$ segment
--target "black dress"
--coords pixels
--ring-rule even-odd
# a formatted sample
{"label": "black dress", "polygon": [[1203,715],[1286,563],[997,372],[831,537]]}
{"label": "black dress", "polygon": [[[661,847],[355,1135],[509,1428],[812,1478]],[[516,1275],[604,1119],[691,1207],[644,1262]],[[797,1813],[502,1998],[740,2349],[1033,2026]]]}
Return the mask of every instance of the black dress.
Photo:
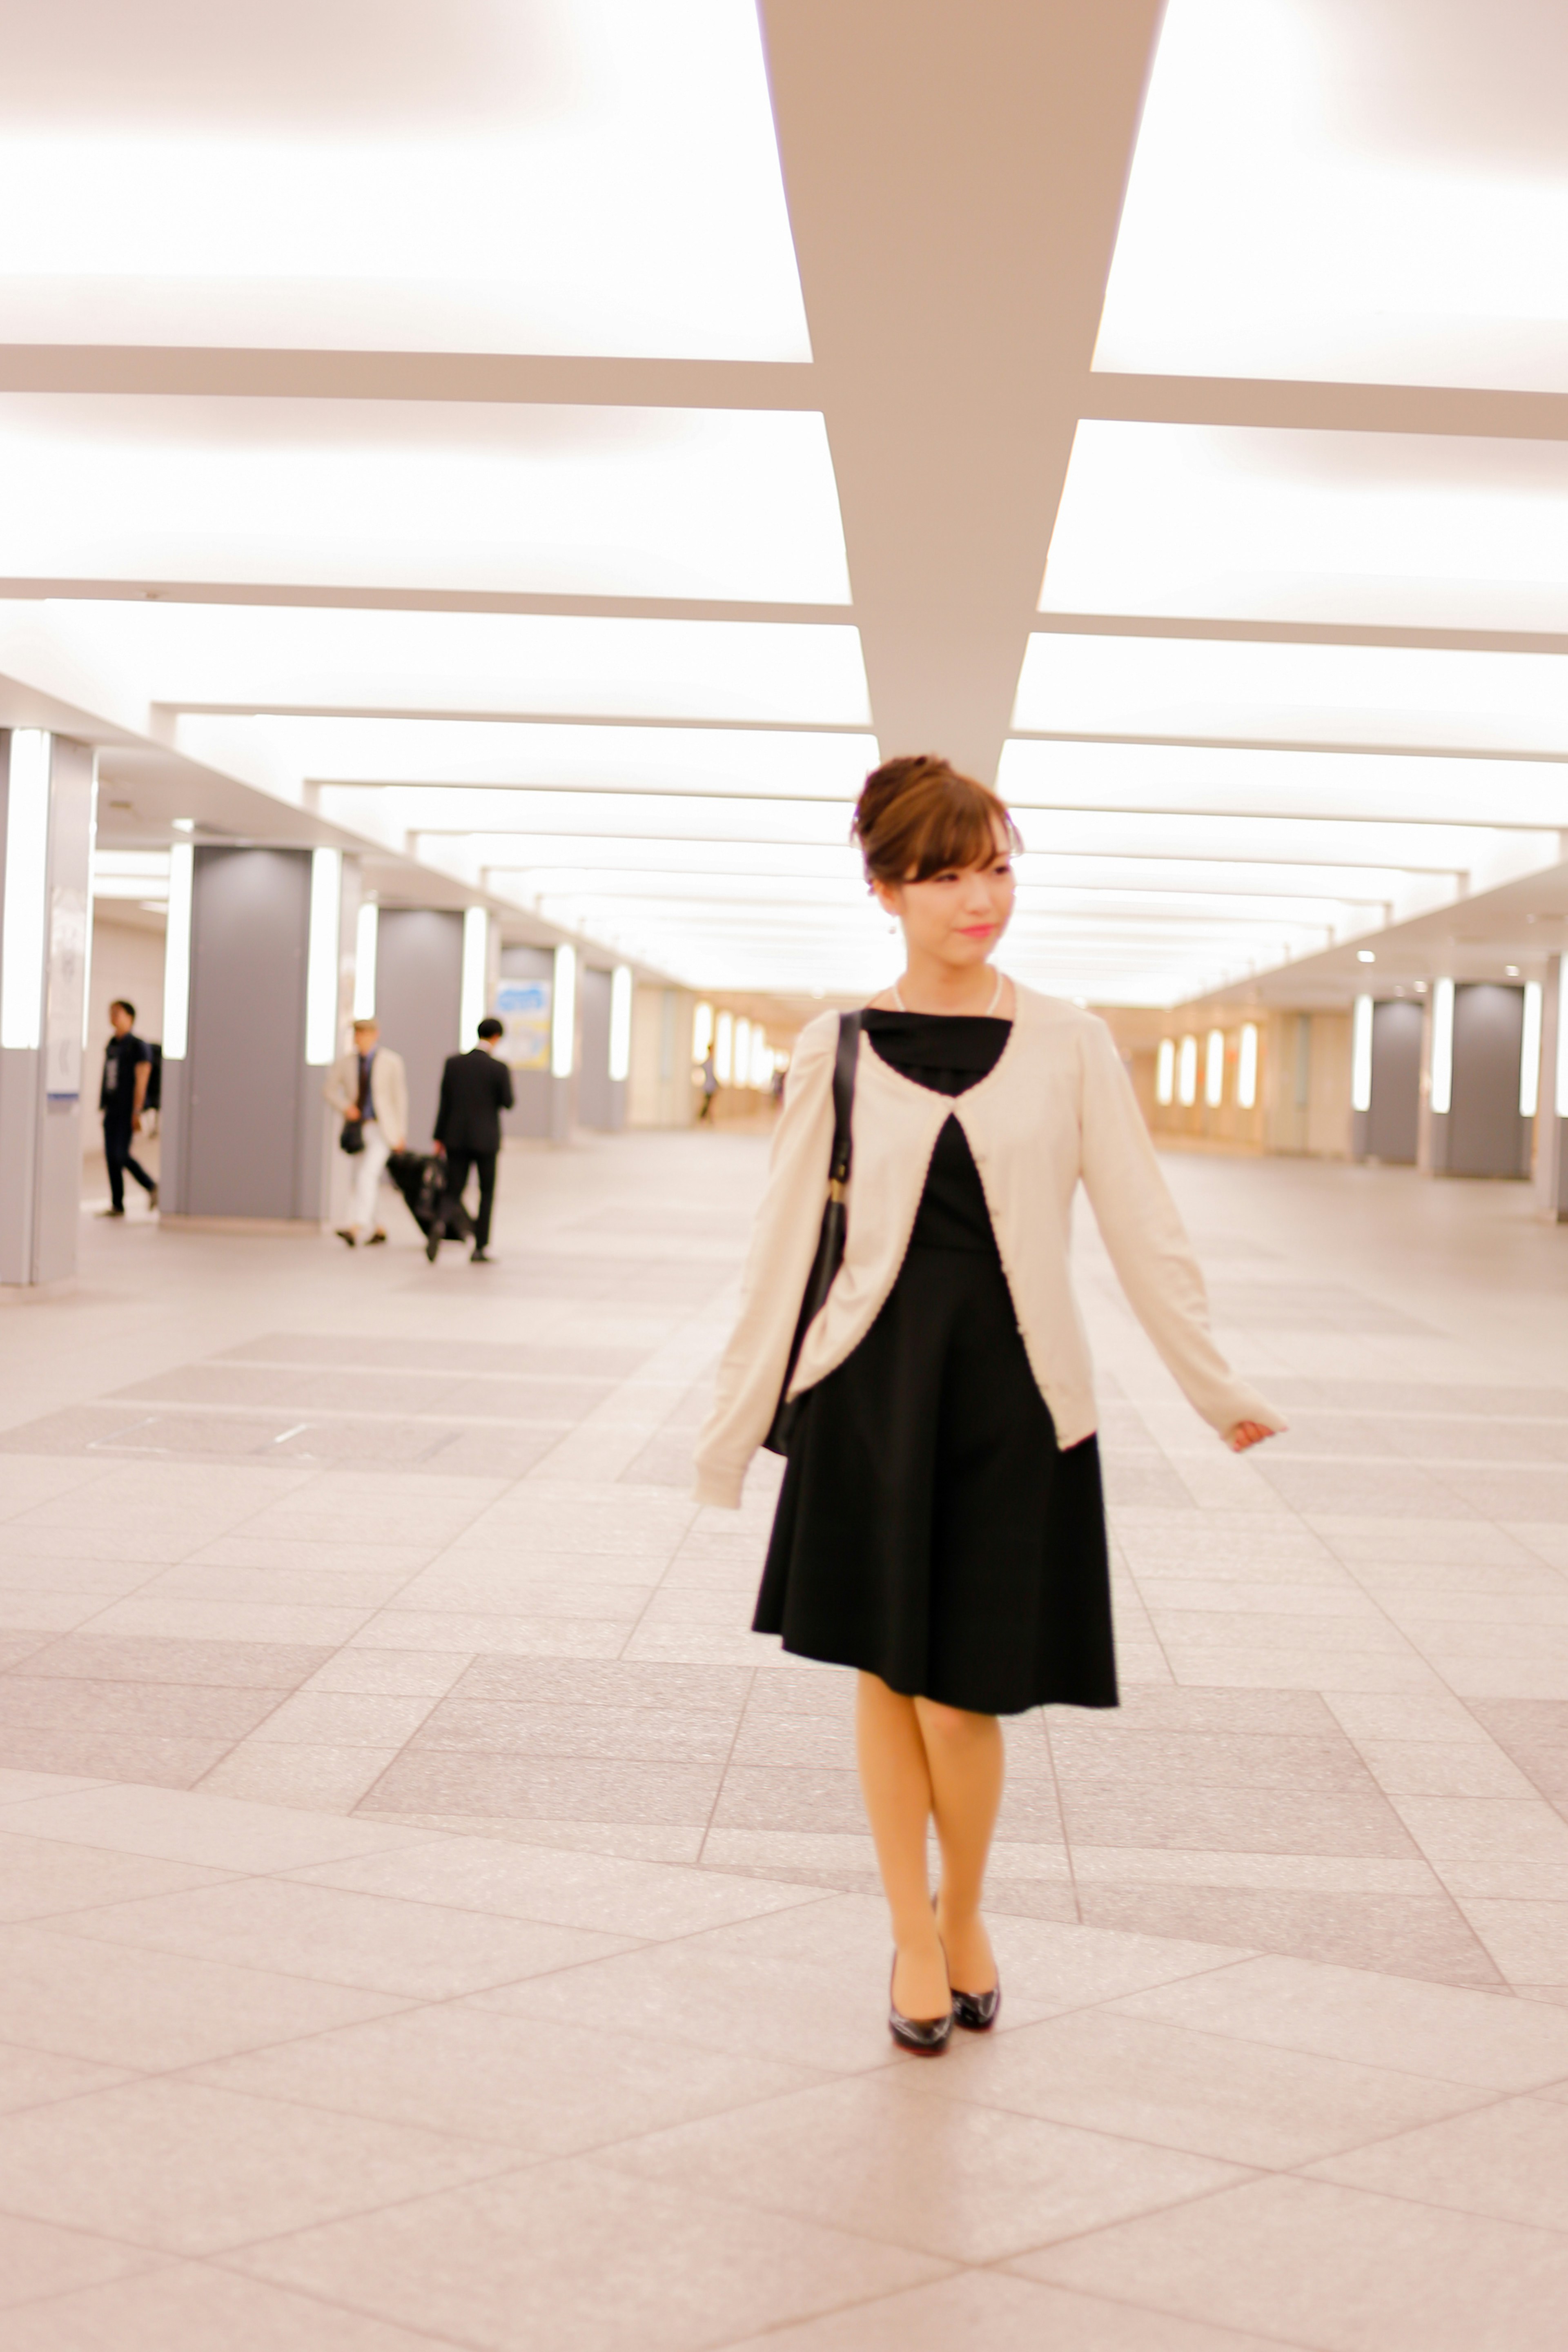
{"label": "black dress", "polygon": [[[977,1170],[962,1127],[950,1116],[938,1138],[905,1263],[872,1327],[847,1360],[805,1394],[784,1473],[753,1628],[782,1635],[786,1651],[875,1673],[894,1690],[984,1714],[1014,1714],[1050,1702],[1104,1707],[1117,1704],[1104,1511],[1096,1438],[1062,1451],[1026,1354]],[[984,1077],[1000,1058],[1011,1024],[999,1019],[868,1012],[864,1030],[879,1056],[915,1082],[955,1097]]]}

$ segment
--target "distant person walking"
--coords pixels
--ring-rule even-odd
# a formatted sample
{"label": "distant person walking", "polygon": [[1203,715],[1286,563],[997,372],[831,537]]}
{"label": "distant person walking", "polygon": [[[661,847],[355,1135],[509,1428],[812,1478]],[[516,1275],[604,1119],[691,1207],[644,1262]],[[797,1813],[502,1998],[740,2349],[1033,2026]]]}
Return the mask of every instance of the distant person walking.
{"label": "distant person walking", "polygon": [[700,1066],[701,1104],[698,1114],[699,1123],[704,1123],[710,1120],[719,1087],[713,1051],[710,1046]]}
{"label": "distant person walking", "polygon": [[492,1016],[479,1023],[476,1047],[447,1058],[443,1070],[433,1150],[447,1161],[447,1197],[459,1205],[471,1168],[479,1173],[479,1207],[474,1227],[473,1263],[488,1263],[498,1158],[501,1142],[500,1112],[514,1106],[511,1070],[497,1058],[497,1048],[503,1034],[502,1023]]}
{"label": "distant person walking", "polygon": [[124,1176],[128,1171],[147,1195],[150,1209],[157,1208],[158,1183],[132,1155],[132,1138],[141,1132],[153,1059],[148,1044],[134,1034],[135,1007],[126,1000],[114,1000],[109,1009],[112,1034],[106,1048],[100,1091],[104,1151],[110,1192],[110,1206],[100,1214],[116,1218],[124,1216]]}
{"label": "distant person walking", "polygon": [[378,1024],[371,1018],[353,1022],[353,1045],[333,1064],[323,1097],[349,1128],[356,1126],[363,1142],[354,1156],[348,1224],[336,1231],[348,1246],[385,1244],[387,1235],[378,1220],[378,1188],[390,1154],[406,1148],[408,1121],[407,1081],[404,1061],[395,1051],[380,1046]]}

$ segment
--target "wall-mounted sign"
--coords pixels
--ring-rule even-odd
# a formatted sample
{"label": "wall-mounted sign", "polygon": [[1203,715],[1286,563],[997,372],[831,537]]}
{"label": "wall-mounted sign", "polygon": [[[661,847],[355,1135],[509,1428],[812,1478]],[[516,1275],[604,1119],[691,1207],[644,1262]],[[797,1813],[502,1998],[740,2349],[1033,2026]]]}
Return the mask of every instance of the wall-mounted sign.
{"label": "wall-mounted sign", "polygon": [[548,978],[532,979],[501,979],[496,996],[496,1011],[504,1026],[500,1055],[513,1071],[546,1070],[550,1068],[552,982]]}

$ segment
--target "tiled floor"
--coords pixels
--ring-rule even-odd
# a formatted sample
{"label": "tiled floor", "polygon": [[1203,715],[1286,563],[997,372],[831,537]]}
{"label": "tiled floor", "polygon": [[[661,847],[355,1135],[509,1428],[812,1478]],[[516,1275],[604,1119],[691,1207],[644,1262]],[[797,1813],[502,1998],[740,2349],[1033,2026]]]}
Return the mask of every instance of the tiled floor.
{"label": "tiled floor", "polygon": [[689,1506],[686,1464],[762,1169],[759,1141],[720,1132],[510,1156],[494,1268],[426,1267],[405,1225],[385,1252],[89,1225],[77,1295],[0,1309],[0,2300],[15,2352],[530,2352],[919,2351],[1248,2352],[1559,2351],[1568,2268],[1568,1234],[1532,1225],[1521,1187],[1430,1186],[1394,1172],[1185,1158],[1169,1163],[1205,1258],[1226,1346],[1293,1415],[1290,1438],[1244,1462],[1228,1457],[1176,1399],[1085,1235],[1080,1278],[1101,1370],[1125,1705],[1016,1724],[994,1895],[1006,1995],[1002,2031],[930,2066],[896,2056],[882,2027],[888,1943],[853,1779],[847,1676],[784,1660],[745,1630],[775,1474],[762,1464],[739,1517]]}

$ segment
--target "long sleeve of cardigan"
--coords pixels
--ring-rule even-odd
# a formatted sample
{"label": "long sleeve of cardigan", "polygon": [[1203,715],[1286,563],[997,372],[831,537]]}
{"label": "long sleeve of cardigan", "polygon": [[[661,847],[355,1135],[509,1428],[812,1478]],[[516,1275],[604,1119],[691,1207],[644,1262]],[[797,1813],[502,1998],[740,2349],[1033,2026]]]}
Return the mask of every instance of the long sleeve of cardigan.
{"label": "long sleeve of cardigan", "polygon": [[771,1425],[817,1242],[826,1197],[833,1130],[832,1080],[837,1023],[831,1017],[802,1033],[788,1076],[784,1105],[773,1139],[769,1172],[743,1274],[739,1317],[717,1372],[714,1404],[696,1446],[696,1499],[705,1504],[738,1507],[747,1465]]}
{"label": "long sleeve of cardigan", "polygon": [[1082,1054],[1081,1176],[1115,1272],[1139,1320],[1196,1412],[1222,1434],[1247,1420],[1277,1433],[1287,1424],[1256,1391],[1234,1374],[1214,1341],[1204,1280],[1157,1160],[1131,1087],[1109,1031],[1097,1021],[1085,1029]]}

